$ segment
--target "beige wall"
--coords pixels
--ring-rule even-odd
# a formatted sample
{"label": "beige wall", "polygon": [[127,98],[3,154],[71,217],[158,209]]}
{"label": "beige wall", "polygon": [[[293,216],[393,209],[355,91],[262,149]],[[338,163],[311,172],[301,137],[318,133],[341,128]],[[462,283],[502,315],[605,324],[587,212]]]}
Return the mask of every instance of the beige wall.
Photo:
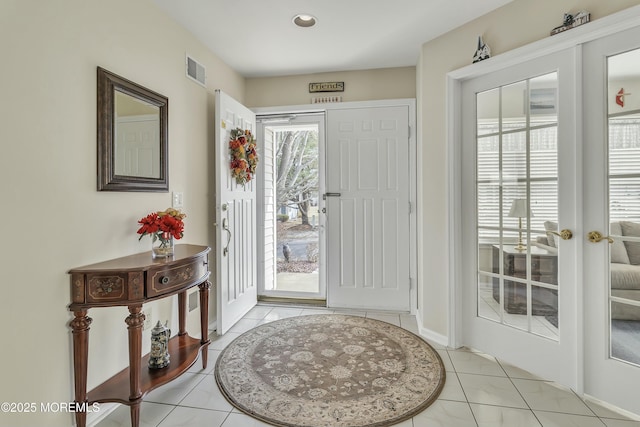
{"label": "beige wall", "polygon": [[491,48],[493,56],[547,37],[551,29],[561,24],[564,12],[590,11],[593,20],[638,4],[639,0],[621,0],[613,1],[591,0],[516,0],[509,4],[423,45],[417,71],[419,140],[421,144],[421,177],[419,185],[419,210],[424,218],[419,231],[419,256],[420,310],[424,327],[436,334],[446,336],[448,332],[449,261],[447,244],[448,238],[447,230],[450,214],[447,208],[446,187],[443,183],[447,182],[446,110],[446,73],[470,64],[476,47],[478,35],[483,35],[483,39]]}
{"label": "beige wall", "polygon": [[[70,297],[68,269],[150,249],[148,237],[138,243],[137,220],[151,211],[164,209],[172,204],[170,193],[96,192],[96,66],[100,66],[169,97],[169,150],[171,190],[184,192],[186,218],[184,243],[212,244],[213,194],[211,164],[213,140],[213,84],[243,102],[245,80],[164,15],[148,0],[58,0],[54,1],[4,0],[0,1],[0,118],[0,145],[0,191],[4,215],[0,248],[1,278],[0,316],[3,332],[0,402],[69,402],[72,398],[70,313],[66,310]],[[125,308],[91,310],[89,386],[94,386],[127,365]],[[0,414],[0,426],[70,426],[71,414]],[[184,77],[186,51],[207,67],[208,87],[204,88]],[[171,320],[171,303],[157,304],[155,321]]]}
{"label": "beige wall", "polygon": [[[337,95],[342,97],[342,102],[387,99],[416,98],[416,78],[415,67],[396,68],[338,72],[263,78],[253,78],[247,79],[245,104],[250,107],[261,107],[310,104],[312,97]],[[309,93],[309,83],[316,82],[332,82],[342,80],[345,84],[345,92]]]}
{"label": "beige wall", "polygon": [[[96,191],[96,66],[100,66],[169,97],[170,190],[183,192],[187,216],[184,243],[212,244],[213,193],[211,172],[213,136],[213,85],[252,107],[310,103],[309,81],[345,81],[344,101],[415,97],[418,89],[418,119],[421,124],[421,199],[422,206],[420,302],[424,326],[441,335],[447,333],[447,253],[439,242],[445,242],[448,213],[446,209],[445,80],[446,72],[470,63],[478,34],[483,34],[495,54],[547,36],[549,29],[559,24],[564,10],[590,9],[594,19],[638,3],[630,0],[604,1],[520,0],[424,45],[417,71],[413,68],[307,75],[245,80],[154,7],[149,0],[60,0],[54,1],[6,0],[0,1],[0,115],[3,119],[0,128],[0,192],[4,217],[0,250],[1,281],[0,318],[5,330],[1,360],[3,368],[0,402],[66,402],[73,398],[69,320],[69,268],[147,250],[150,243],[136,240],[137,219],[149,212],[170,206],[170,193],[113,193]],[[93,387],[126,365],[126,308],[91,310],[93,321],[90,343],[89,387]],[[71,414],[0,414],[0,425],[23,426],[70,426]],[[185,78],[184,61],[187,52],[207,67],[208,81],[206,89]],[[171,302],[155,306],[156,322],[170,315]]]}

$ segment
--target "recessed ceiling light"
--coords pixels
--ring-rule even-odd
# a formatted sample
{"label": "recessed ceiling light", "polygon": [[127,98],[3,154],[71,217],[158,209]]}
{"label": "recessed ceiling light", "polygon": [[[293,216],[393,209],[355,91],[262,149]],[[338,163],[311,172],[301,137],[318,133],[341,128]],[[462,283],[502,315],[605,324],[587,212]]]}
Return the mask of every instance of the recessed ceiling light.
{"label": "recessed ceiling light", "polygon": [[293,23],[298,26],[304,28],[311,27],[315,25],[317,21],[315,17],[311,15],[305,14],[298,14],[300,15],[296,15],[293,19]]}

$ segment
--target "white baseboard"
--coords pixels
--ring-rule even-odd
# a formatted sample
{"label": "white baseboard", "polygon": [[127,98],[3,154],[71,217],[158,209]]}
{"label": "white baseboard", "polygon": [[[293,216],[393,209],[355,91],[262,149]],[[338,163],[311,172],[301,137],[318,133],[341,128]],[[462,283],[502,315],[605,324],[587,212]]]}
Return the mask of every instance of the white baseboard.
{"label": "white baseboard", "polygon": [[[86,426],[89,427],[94,427],[103,420],[110,414],[116,410],[121,405],[118,403],[101,403],[99,412],[93,412],[87,413]],[[74,418],[74,425],[76,425],[75,422],[75,415]]]}
{"label": "white baseboard", "polygon": [[448,336],[441,334],[424,327],[422,324],[422,315],[419,309],[416,312],[416,317],[420,334],[420,335],[429,340],[435,343],[446,347],[449,346],[449,340]]}
{"label": "white baseboard", "polygon": [[613,412],[617,413],[626,417],[632,420],[640,421],[640,414],[636,414],[626,410],[620,408],[607,402],[601,400],[587,394],[584,394],[583,397],[585,400],[593,402]]}

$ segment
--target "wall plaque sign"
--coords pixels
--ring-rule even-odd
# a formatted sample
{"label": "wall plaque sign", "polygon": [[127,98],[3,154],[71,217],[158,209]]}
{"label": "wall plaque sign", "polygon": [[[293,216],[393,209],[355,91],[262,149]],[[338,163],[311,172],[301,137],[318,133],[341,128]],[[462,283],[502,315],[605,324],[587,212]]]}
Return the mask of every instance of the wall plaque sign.
{"label": "wall plaque sign", "polygon": [[319,82],[315,83],[309,83],[309,93],[324,92],[344,92],[344,82]]}

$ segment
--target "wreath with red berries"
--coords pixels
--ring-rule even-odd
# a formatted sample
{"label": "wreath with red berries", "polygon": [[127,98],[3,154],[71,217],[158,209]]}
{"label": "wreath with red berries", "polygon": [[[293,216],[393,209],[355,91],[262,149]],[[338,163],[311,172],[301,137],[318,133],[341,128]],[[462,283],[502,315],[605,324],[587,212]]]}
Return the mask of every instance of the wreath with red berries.
{"label": "wreath with red berries", "polygon": [[231,130],[229,143],[230,159],[230,167],[232,175],[238,184],[244,185],[254,177],[258,162],[258,158],[255,139],[250,131],[238,128]]}

